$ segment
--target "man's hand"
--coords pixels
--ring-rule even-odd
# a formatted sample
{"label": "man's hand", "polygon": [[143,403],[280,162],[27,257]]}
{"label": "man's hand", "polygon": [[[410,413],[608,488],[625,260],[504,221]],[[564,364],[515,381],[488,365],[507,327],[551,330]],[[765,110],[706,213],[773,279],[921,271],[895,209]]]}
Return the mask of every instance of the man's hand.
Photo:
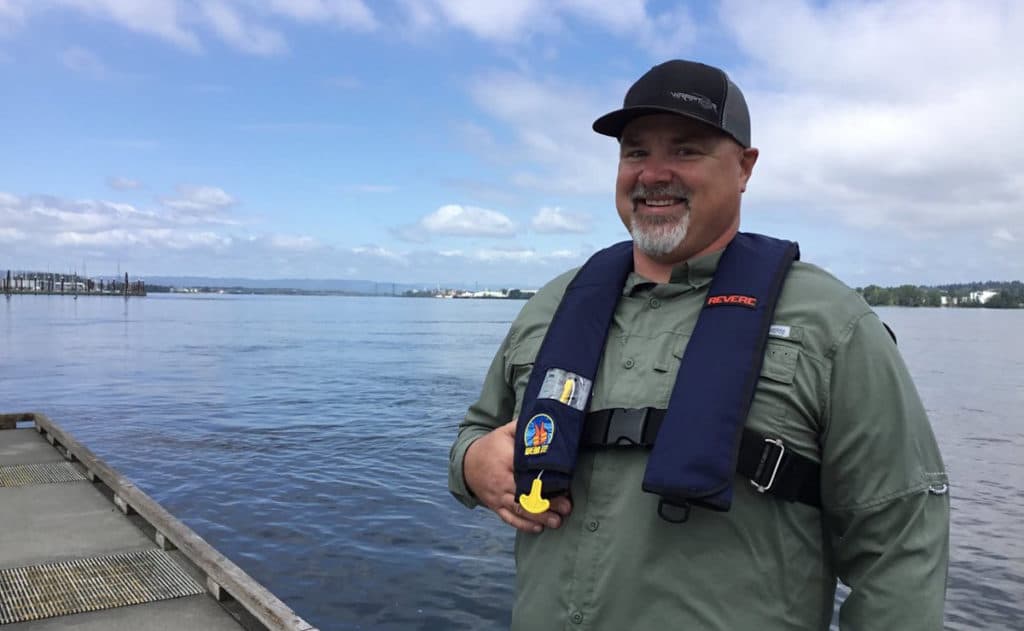
{"label": "man's hand", "polygon": [[467,486],[479,501],[493,511],[505,522],[519,530],[538,533],[545,527],[558,528],[571,511],[571,502],[567,496],[552,497],[549,511],[535,515],[525,511],[516,499],[513,463],[516,423],[515,419],[471,443],[464,456],[463,471]]}

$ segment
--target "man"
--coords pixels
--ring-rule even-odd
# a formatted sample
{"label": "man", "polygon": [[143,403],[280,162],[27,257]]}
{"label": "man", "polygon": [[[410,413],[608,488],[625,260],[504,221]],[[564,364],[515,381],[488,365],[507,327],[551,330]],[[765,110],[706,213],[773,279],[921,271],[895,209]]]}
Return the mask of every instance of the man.
{"label": "man", "polygon": [[516,529],[517,595],[512,617],[514,629],[664,630],[669,629],[729,630],[828,629],[838,578],[851,589],[839,612],[841,629],[941,629],[948,558],[948,488],[944,469],[925,411],[891,337],[859,296],[819,268],[795,260],[796,244],[740,233],[740,201],[759,154],[750,144],[749,113],[739,88],[717,67],[672,60],[653,68],[631,87],[622,108],[596,120],[594,130],[620,140],[615,206],[633,241],[597,254],[587,265],[554,279],[523,307],[489,369],[479,400],[470,407],[451,452],[448,486],[467,507],[483,504]]}

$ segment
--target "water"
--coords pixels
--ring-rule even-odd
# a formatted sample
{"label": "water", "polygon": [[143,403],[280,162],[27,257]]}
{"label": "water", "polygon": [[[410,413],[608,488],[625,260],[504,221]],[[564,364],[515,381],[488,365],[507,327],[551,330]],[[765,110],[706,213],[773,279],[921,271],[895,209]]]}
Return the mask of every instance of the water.
{"label": "water", "polygon": [[[0,411],[43,411],[136,483],[311,622],[324,629],[507,629],[513,593],[512,532],[484,510],[465,511],[446,490],[447,452],[465,408],[478,393],[484,371],[522,302],[382,298],[152,295],[143,299],[14,296],[0,303]],[[928,409],[953,482],[952,554],[947,607],[947,629],[1019,629],[1024,627],[1024,423],[1024,311],[882,309],[880,313],[897,331],[902,349]]]}

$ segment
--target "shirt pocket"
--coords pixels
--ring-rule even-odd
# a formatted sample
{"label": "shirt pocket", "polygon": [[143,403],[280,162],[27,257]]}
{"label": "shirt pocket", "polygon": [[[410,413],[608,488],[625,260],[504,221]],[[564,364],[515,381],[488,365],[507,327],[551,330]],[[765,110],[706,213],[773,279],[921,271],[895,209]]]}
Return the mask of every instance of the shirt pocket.
{"label": "shirt pocket", "polygon": [[806,420],[807,410],[800,389],[800,361],[802,350],[799,343],[768,340],[757,386],[746,424],[752,428],[784,440],[785,444],[801,447],[804,454],[815,454],[817,441],[813,425]]}
{"label": "shirt pocket", "polygon": [[796,375],[801,350],[797,344],[768,341],[766,347],[755,394],[748,419],[755,425],[771,419],[788,416],[787,410],[793,408]]}
{"label": "shirt pocket", "polygon": [[781,384],[790,385],[794,383],[800,351],[799,347],[795,345],[769,341],[766,347],[760,375],[762,379]]}
{"label": "shirt pocket", "polygon": [[652,370],[657,373],[668,374],[675,378],[690,336],[670,332],[662,334],[654,343],[659,350],[655,355],[652,365]]}
{"label": "shirt pocket", "polygon": [[515,393],[515,416],[518,417],[527,385],[529,381],[539,349],[544,339],[543,335],[521,340],[506,352],[505,374],[506,382],[511,386]]}
{"label": "shirt pocket", "polygon": [[[795,344],[774,342],[768,341],[759,377],[765,380],[788,385],[794,382],[801,348]],[[688,336],[673,335],[665,338],[665,343],[659,345],[664,350],[654,359],[653,368],[654,372],[676,375],[681,361],[685,354]]]}

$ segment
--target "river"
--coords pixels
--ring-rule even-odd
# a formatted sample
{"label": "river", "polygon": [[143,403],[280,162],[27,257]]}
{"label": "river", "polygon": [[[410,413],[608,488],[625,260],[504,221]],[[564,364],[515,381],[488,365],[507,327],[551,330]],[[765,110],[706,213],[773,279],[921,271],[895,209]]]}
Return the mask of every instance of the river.
{"label": "river", "polygon": [[[462,414],[477,394],[487,365],[522,302],[385,298],[151,294],[146,298],[23,296],[0,299],[0,411],[39,411],[49,415],[321,629],[507,629],[513,593],[512,532],[485,510],[466,511],[446,492],[447,453]],[[886,308],[878,311],[893,328],[931,418],[952,482],[952,546],[946,629],[1023,629],[1024,613],[1024,311]]]}

